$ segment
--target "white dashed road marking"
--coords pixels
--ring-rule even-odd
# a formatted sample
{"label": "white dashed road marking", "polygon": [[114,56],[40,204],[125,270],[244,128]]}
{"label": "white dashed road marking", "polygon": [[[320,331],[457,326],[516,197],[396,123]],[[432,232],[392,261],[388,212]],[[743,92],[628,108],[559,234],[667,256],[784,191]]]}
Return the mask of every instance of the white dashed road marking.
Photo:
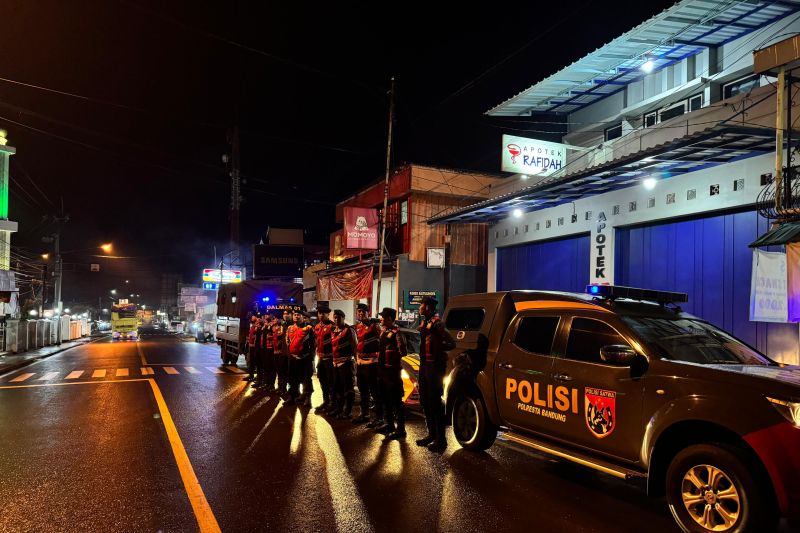
{"label": "white dashed road marking", "polygon": [[74,371],[67,375],[65,379],[76,379],[82,376],[84,372],[83,370],[76,370],[78,371]]}
{"label": "white dashed road marking", "polygon": [[98,369],[93,372],[92,377],[93,378],[101,378],[106,376],[106,370],[104,369]]}
{"label": "white dashed road marking", "polygon": [[37,379],[39,381],[48,381],[54,379],[58,376],[59,376],[60,372],[50,372],[46,373]]}

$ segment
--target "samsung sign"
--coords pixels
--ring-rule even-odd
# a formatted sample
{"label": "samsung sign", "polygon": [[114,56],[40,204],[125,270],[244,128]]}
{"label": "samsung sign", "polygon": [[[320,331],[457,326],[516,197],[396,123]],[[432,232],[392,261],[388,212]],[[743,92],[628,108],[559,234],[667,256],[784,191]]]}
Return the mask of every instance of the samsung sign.
{"label": "samsung sign", "polygon": [[563,168],[566,163],[566,146],[561,144],[508,135],[503,135],[502,142],[501,171],[531,175],[548,176]]}

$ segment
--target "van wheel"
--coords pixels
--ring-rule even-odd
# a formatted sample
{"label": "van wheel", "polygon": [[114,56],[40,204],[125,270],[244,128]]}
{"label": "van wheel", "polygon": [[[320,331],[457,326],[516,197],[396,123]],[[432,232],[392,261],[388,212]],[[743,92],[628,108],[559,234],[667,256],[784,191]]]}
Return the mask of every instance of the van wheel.
{"label": "van wheel", "polygon": [[463,393],[458,396],[453,407],[452,424],[454,434],[460,445],[466,449],[480,451],[488,449],[496,439],[497,433],[497,427],[490,422],[483,401],[476,393]]}
{"label": "van wheel", "polygon": [[692,445],[680,451],[669,465],[666,476],[666,495],[669,508],[678,524],[687,533],[723,532],[738,533],[749,531],[774,531],[777,525],[777,506],[770,486],[765,487],[757,481],[753,469],[748,467],[748,456],[742,451],[735,447],[720,443]]}

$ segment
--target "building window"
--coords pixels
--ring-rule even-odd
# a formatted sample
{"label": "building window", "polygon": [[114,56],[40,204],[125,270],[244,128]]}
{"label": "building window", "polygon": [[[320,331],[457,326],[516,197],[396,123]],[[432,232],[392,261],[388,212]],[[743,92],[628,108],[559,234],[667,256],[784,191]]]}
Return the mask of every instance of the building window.
{"label": "building window", "polygon": [[651,127],[657,124],[657,115],[658,117],[657,111],[653,111],[653,112],[645,114],[643,118],[643,124],[645,128]]}
{"label": "building window", "polygon": [[686,111],[686,102],[684,101],[660,111],[659,112],[659,122],[663,122],[672,118],[683,115]]}
{"label": "building window", "polygon": [[688,99],[689,107],[689,111],[695,111],[701,109],[703,104],[703,94],[698,94],[693,96]]}
{"label": "building window", "polygon": [[404,200],[401,204],[401,216],[400,214],[401,222],[400,220],[401,225],[403,224],[407,224],[408,222],[408,200]]}
{"label": "building window", "polygon": [[620,122],[613,126],[605,129],[604,141],[610,141],[614,139],[622,137],[622,123]]}
{"label": "building window", "polygon": [[726,99],[737,95],[746,93],[760,86],[760,75],[753,75],[737,80],[722,86],[722,98]]}

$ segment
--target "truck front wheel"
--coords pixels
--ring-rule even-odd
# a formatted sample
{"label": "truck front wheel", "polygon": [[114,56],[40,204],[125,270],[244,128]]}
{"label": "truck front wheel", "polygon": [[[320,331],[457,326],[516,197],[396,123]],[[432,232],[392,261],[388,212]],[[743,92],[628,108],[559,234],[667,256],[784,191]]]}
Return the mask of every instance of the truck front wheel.
{"label": "truck front wheel", "polygon": [[497,434],[497,427],[492,424],[488,417],[482,398],[474,392],[464,392],[457,397],[453,407],[452,424],[454,434],[460,445],[466,449],[476,451],[482,451],[488,449],[495,441]]}
{"label": "truck front wheel", "polygon": [[670,510],[684,532],[720,532],[739,533],[749,531],[773,531],[777,524],[777,507],[771,487],[760,484],[748,456],[736,447],[721,443],[708,443],[689,446],[679,451],[668,467],[666,479],[666,495]]}

